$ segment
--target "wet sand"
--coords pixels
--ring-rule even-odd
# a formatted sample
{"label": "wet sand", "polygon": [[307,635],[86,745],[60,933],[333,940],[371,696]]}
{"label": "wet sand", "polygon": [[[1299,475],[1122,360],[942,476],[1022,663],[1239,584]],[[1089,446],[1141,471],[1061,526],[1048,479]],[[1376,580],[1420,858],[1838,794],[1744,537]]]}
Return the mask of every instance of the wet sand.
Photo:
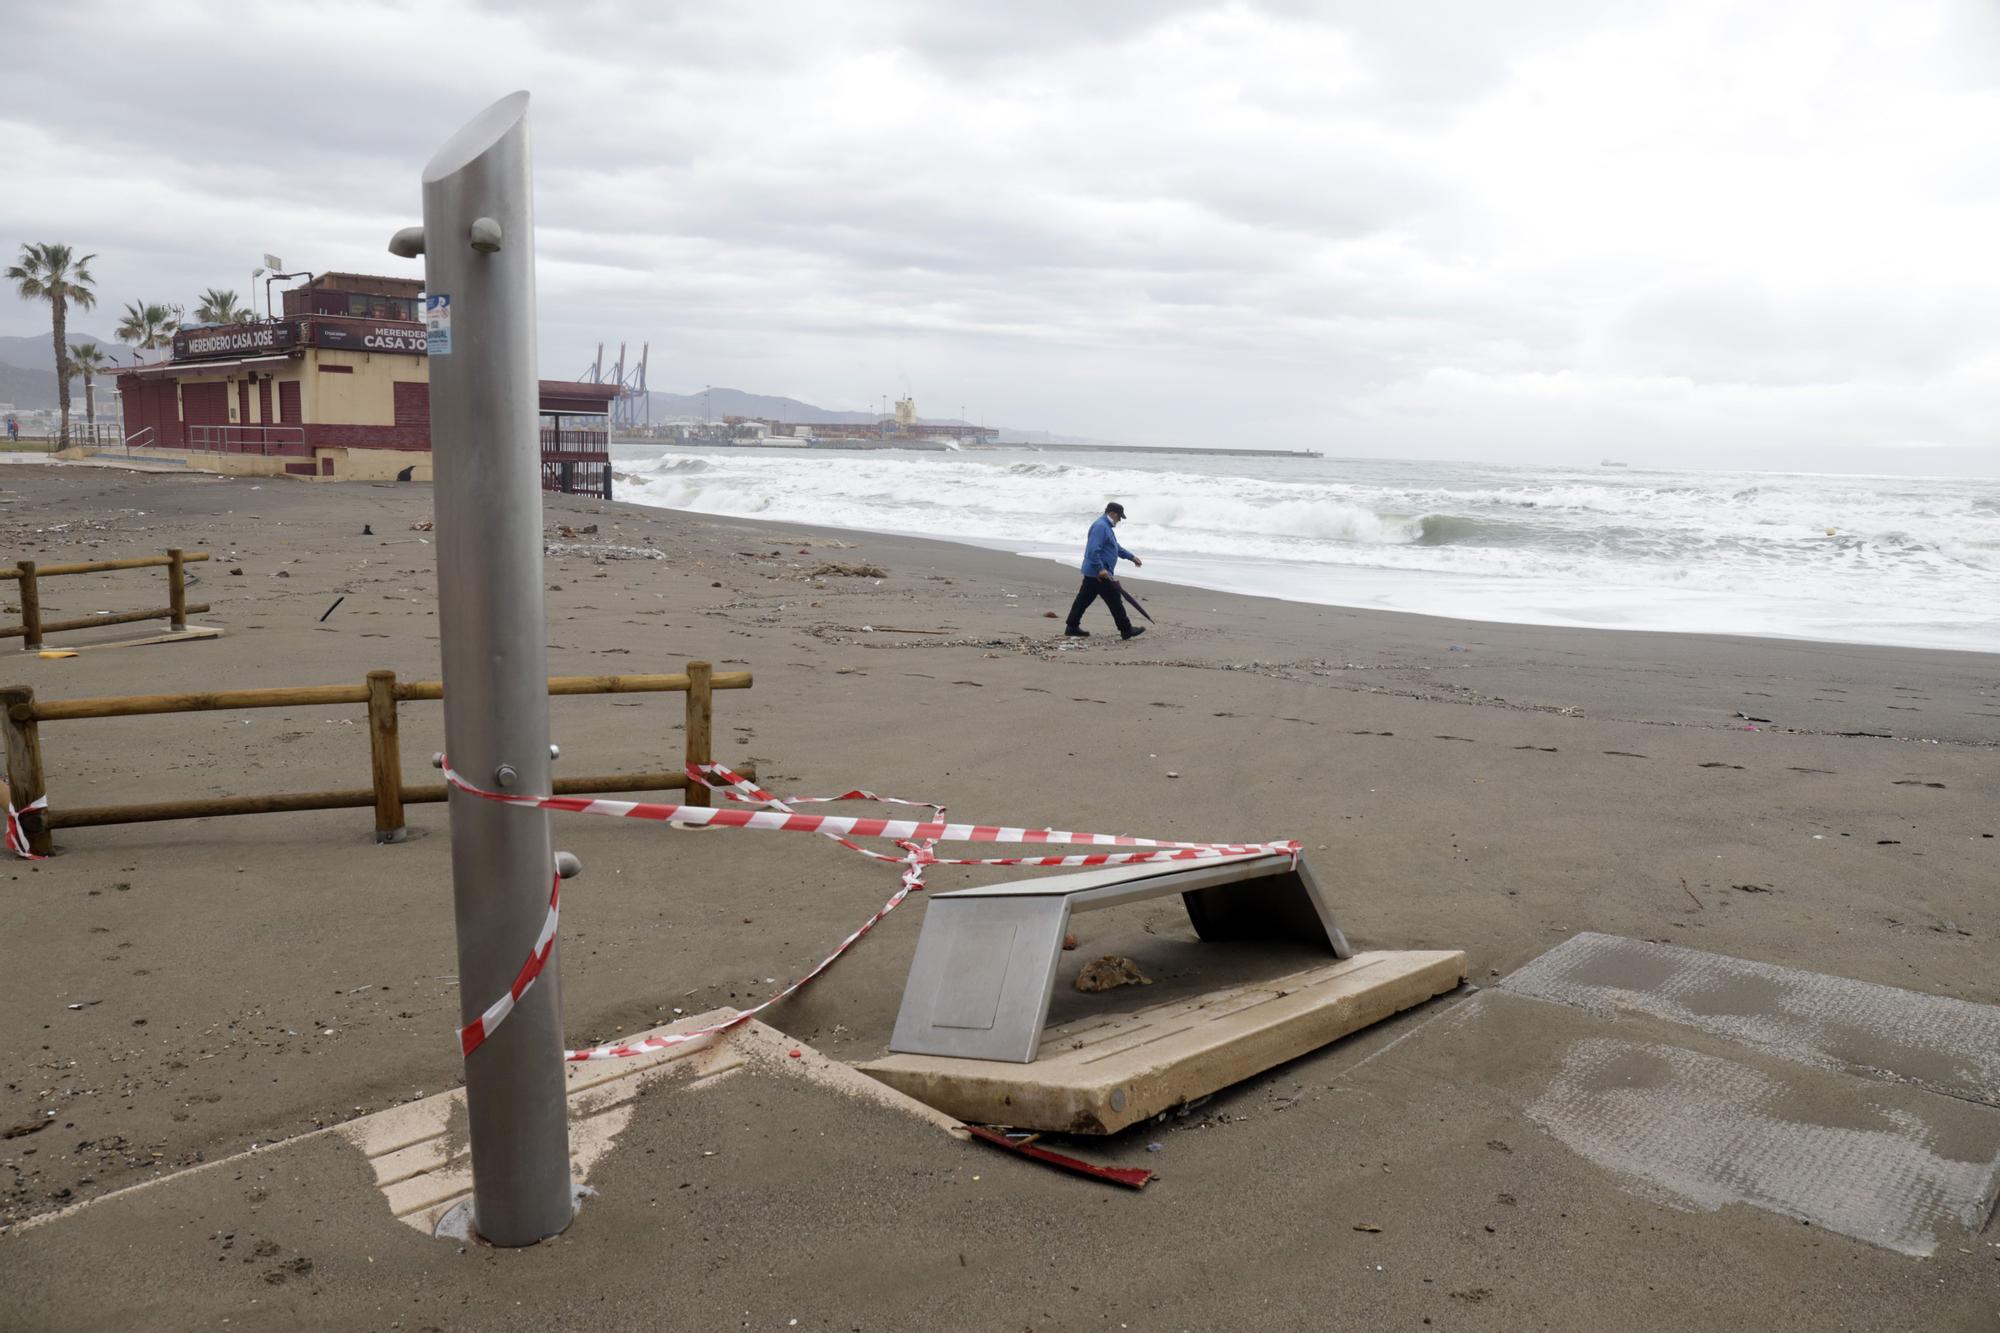
{"label": "wet sand", "polygon": [[[547,597],[551,673],[670,671],[692,658],[756,672],[755,689],[716,696],[717,758],[754,760],[777,791],[829,794],[853,786],[948,803],[956,818],[1186,839],[1300,838],[1357,948],[1465,948],[1476,982],[1503,976],[1580,929],[1640,937],[1986,1003],[1999,1000],[2000,656],[1894,648],[1488,625],[1243,598],[1132,580],[1160,622],[1140,641],[1057,636],[1076,578],[1064,567],[951,545],[550,498]],[[1749,1210],[1686,1215],[1643,1200],[1539,1134],[1506,1091],[1520,1053],[1500,1046],[1361,1063],[1425,1017],[1421,1012],[1252,1082],[1161,1131],[1136,1130],[1098,1151],[1167,1171],[1143,1197],[1116,1196],[830,1107],[729,1092],[712,1128],[759,1168],[679,1192],[686,1126],[648,1119],[617,1149],[616,1189],[535,1256],[457,1255],[395,1225],[327,1226],[380,1209],[358,1160],[324,1139],[296,1149],[301,1182],[281,1189],[216,1170],[174,1197],[136,1196],[0,1242],[0,1275],[20,1326],[185,1325],[506,1326],[564,1316],[592,1326],[911,1327],[1308,1327],[1340,1309],[1371,1325],[1600,1327],[1647,1300],[1665,1325],[1984,1326],[2000,1279],[1990,1223],[1975,1252],[1920,1263]],[[50,862],[7,867],[9,966],[0,977],[1,1126],[50,1125],[0,1143],[0,1205],[12,1221],[453,1085],[456,1009],[445,810],[412,806],[408,844],[376,847],[367,810],[71,830]],[[224,639],[16,660],[7,677],[46,698],[360,681],[370,668],[437,676],[428,488],[267,482],[24,465],[0,471],[0,552],[46,563],[205,547],[196,598]],[[895,888],[892,874],[817,838],[670,830],[577,816],[554,826],[587,867],[565,900],[561,982],[572,1045],[761,995],[806,968]],[[365,785],[368,745],[359,706],[82,721],[43,729],[53,805]],[[771,1022],[843,1059],[883,1050],[923,907],[914,901]],[[553,724],[569,772],[679,766],[678,696],[558,699]],[[1169,986],[1192,986],[1288,961],[1196,947],[1171,901],[1094,915],[1078,956],[1126,952]],[[157,574],[48,582],[49,617],[153,602]],[[403,708],[406,773],[427,782],[441,714],[422,703]],[[234,1262],[259,1226],[280,1253]],[[119,1259],[138,1281],[76,1284]],[[880,566],[884,577],[810,574],[824,564]],[[265,1271],[302,1256],[313,1266],[278,1283]]]}

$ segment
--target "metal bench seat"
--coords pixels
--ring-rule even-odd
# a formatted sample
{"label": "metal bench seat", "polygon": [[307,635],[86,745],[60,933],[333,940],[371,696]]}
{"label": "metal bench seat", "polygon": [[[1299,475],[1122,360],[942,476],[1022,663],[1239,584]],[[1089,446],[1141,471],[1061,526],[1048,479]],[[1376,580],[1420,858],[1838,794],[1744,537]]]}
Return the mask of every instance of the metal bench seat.
{"label": "metal bench seat", "polygon": [[1209,859],[1144,863],[933,894],[923,923],[890,1045],[893,1052],[1027,1063],[1033,1059],[1048,1015],[1070,917],[1075,913],[1180,893],[1197,934],[1208,941],[1274,937],[1325,945],[1337,959],[1353,954],[1306,862],[1282,854],[1248,853]]}

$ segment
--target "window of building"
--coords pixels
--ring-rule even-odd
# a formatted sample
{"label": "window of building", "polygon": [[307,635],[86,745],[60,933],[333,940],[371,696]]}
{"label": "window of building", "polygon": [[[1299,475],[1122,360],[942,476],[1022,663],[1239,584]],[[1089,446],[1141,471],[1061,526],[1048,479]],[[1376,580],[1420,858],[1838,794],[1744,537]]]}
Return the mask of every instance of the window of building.
{"label": "window of building", "polygon": [[429,426],[428,382],[395,382],[393,386],[394,402],[394,421],[397,426]]}
{"label": "window of building", "polygon": [[342,313],[353,318],[412,321],[417,319],[416,303],[414,299],[367,293],[346,293],[344,308],[333,313]]}

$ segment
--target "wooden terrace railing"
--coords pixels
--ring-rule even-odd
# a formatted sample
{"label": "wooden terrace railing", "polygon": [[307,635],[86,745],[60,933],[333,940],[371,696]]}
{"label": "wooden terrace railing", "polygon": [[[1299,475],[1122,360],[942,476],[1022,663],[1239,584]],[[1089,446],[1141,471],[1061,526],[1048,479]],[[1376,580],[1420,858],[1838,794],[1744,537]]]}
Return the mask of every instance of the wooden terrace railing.
{"label": "wooden terrace railing", "polygon": [[[218,692],[37,701],[30,686],[0,687],[0,730],[3,734],[12,805],[21,811],[48,792],[39,728],[45,723],[154,714],[365,703],[368,713],[372,781],[369,787],[260,795],[213,797],[123,805],[73,806],[58,801],[52,809],[24,813],[20,820],[32,852],[51,854],[53,829],[263,813],[373,807],[377,842],[401,842],[405,834],[405,805],[447,801],[446,784],[406,785],[402,775],[397,706],[403,702],[442,700],[444,687],[437,681],[399,683],[391,670],[370,671],[365,684],[269,688]],[[550,696],[661,692],[686,693],[684,761],[687,765],[711,764],[713,691],[751,688],[751,671],[714,673],[709,662],[694,661],[680,674],[550,677]],[[552,795],[595,795],[625,792],[684,791],[686,804],[709,805],[710,792],[681,770],[619,773],[555,779]],[[738,765],[735,771],[754,778],[755,766]]]}
{"label": "wooden terrace railing", "polygon": [[[189,612],[204,613],[211,608],[206,604],[187,605],[185,598],[185,563],[209,560],[207,551],[187,552],[175,547],[161,556],[40,566],[35,561],[21,560],[11,569],[0,569],[0,580],[18,580],[22,623],[0,626],[0,638],[23,637],[25,651],[40,651],[44,634],[153,619],[167,618],[173,631],[186,631]],[[165,566],[168,572],[168,607],[45,622],[41,615],[39,581],[44,578]]]}

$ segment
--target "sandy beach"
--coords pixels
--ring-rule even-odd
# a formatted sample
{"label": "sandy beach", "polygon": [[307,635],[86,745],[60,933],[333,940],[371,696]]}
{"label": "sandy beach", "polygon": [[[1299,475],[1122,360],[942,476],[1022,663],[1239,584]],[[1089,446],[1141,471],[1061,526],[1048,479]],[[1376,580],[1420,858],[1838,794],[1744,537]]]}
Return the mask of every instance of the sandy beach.
{"label": "sandy beach", "polygon": [[[716,697],[715,750],[784,794],[860,788],[947,804],[955,818],[1179,839],[1299,838],[1357,948],[1461,948],[1483,987],[1583,930],[1651,940],[1985,1004],[2000,1002],[2000,656],[1780,640],[1521,627],[1292,604],[1130,580],[1158,621],[1141,640],[1060,638],[1076,575],[1059,565],[932,541],[737,521],[554,495],[546,503],[550,673],[672,672],[693,658],[755,672],[755,688]],[[690,1327],[912,1328],[1521,1327],[1712,1327],[1991,1328],[2000,1281],[1994,1224],[1921,1262],[1751,1208],[1690,1212],[1644,1198],[1527,1121],[1522,1071],[1548,1037],[1501,1014],[1375,1060],[1463,993],[1248,1082],[1188,1116],[1091,1146],[1097,1157],[1162,1171],[1145,1195],[1113,1195],[812,1093],[773,1099],[740,1085],[700,1120],[654,1097],[569,1234],[527,1253],[459,1252],[393,1222],[350,1149],[316,1139],[268,1181],[230,1169],[0,1239],[3,1327]],[[9,1223],[453,1086],[460,1071],[445,808],[412,806],[407,844],[377,847],[365,809],[61,831],[56,858],[7,865],[0,1123],[49,1126],[0,1143],[0,1214]],[[45,563],[204,548],[195,598],[224,638],[45,660],[17,652],[5,677],[45,698],[357,682],[376,667],[427,680],[439,674],[428,487],[303,484],[25,464],[0,470],[0,552]],[[561,984],[571,1045],[764,996],[809,966],[895,889],[894,873],[817,839],[558,818],[553,832],[587,867],[564,901]],[[78,721],[43,728],[52,806],[365,785],[369,750],[358,706]],[[924,904],[914,899],[771,1023],[833,1057],[858,1061],[884,1051]],[[679,767],[678,696],[557,699],[552,724],[569,772]],[[1194,943],[1170,900],[1092,916],[1081,958],[1126,953],[1168,986],[1273,973],[1287,958]],[[153,573],[51,580],[45,616],[136,606],[160,593]],[[442,733],[436,705],[403,707],[405,772],[422,782]],[[1136,1000],[1063,995],[1058,1008]]]}

